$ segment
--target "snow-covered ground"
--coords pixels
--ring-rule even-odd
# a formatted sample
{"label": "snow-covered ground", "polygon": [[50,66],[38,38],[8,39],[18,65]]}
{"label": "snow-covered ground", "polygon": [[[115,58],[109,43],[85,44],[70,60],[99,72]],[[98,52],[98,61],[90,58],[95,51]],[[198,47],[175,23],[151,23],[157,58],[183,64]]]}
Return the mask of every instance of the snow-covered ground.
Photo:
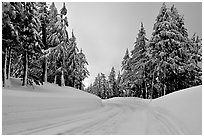
{"label": "snow-covered ground", "polygon": [[95,96],[85,92],[68,87],[61,87],[51,84],[46,84],[42,86],[26,87],[20,87],[21,82],[17,79],[12,79],[10,88],[3,88],[2,107],[2,123],[3,121],[2,130],[3,134],[110,134],[116,135],[139,134],[202,134],[202,87],[200,86],[176,92],[151,101],[138,98],[130,98],[126,97],[122,98],[114,98],[106,100],[102,100]]}

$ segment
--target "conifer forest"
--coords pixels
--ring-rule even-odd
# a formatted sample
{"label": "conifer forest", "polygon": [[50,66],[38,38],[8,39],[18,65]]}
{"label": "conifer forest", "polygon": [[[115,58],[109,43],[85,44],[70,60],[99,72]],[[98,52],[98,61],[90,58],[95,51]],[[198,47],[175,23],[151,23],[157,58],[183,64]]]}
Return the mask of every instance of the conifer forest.
{"label": "conifer forest", "polygon": [[45,82],[54,83],[60,86],[69,86],[74,87],[78,89],[82,89],[83,85],[82,81],[89,75],[89,73],[86,67],[88,63],[85,55],[81,49],[79,50],[77,46],[76,38],[73,31],[69,37],[67,28],[69,27],[67,15],[68,11],[64,4],[60,11],[58,11],[53,1],[49,8],[45,2],[2,2],[2,65],[3,66],[2,73],[3,87],[9,86],[10,77],[21,78],[22,80],[22,86],[31,85],[36,84],[41,85]]}
{"label": "conifer forest", "polygon": [[146,37],[145,22],[141,22],[139,32],[137,33],[136,40],[133,44],[131,50],[127,48],[124,52],[123,60],[117,60],[121,62],[121,68],[118,72],[113,65],[110,69],[110,73],[106,76],[103,72],[98,73],[93,82],[89,86],[85,88],[83,81],[88,78],[91,72],[87,69],[88,61],[83,50],[77,47],[77,38],[74,33],[74,29],[70,32],[68,31],[69,25],[69,10],[64,3],[60,10],[57,9],[54,2],[49,5],[45,2],[2,2],[2,87],[9,87],[11,77],[16,78],[20,78],[23,86],[42,85],[46,82],[53,83],[62,86],[70,86],[98,96],[103,99],[115,97],[137,97],[147,99],[157,98],[173,92],[202,84],[202,67],[198,64],[202,62],[202,38],[195,33],[193,36],[189,36],[185,24],[184,16],[180,14],[175,6],[167,7],[165,3],[162,4],[158,14],[155,18],[154,26],[152,32],[151,37]]}

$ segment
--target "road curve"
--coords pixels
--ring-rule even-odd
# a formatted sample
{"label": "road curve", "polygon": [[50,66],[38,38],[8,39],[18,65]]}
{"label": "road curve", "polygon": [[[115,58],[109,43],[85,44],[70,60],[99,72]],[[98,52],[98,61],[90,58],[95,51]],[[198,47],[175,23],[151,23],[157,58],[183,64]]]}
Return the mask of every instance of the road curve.
{"label": "road curve", "polygon": [[103,106],[99,109],[85,113],[80,114],[73,117],[66,116],[59,121],[54,122],[51,124],[36,128],[28,130],[15,133],[14,134],[42,134],[73,135],[75,134],[80,135],[80,134],[84,135],[88,134],[89,135],[126,135],[130,134],[135,135],[142,134],[140,135],[147,134],[188,134],[186,129],[177,122],[176,120],[163,110],[158,108],[152,108],[149,106],[149,102],[145,102],[139,99],[132,99],[134,98],[126,99],[125,100],[121,99],[103,101]]}

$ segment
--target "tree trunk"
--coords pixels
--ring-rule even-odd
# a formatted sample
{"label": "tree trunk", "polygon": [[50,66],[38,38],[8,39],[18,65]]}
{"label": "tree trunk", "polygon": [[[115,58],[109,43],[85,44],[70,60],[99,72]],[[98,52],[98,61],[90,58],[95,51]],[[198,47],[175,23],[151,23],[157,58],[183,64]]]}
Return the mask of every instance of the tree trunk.
{"label": "tree trunk", "polygon": [[10,74],[11,70],[10,72],[11,68],[11,56],[12,50],[13,49],[9,48],[8,55],[8,59],[7,72],[7,76],[6,81],[7,87],[10,87],[10,78],[11,72]]}
{"label": "tree trunk", "polygon": [[166,94],[166,85],[164,83],[164,91],[163,92],[165,96]]}
{"label": "tree trunk", "polygon": [[7,64],[7,47],[5,50],[5,58],[3,72],[3,87],[7,86],[6,85],[6,70],[7,66],[6,68]]}
{"label": "tree trunk", "polygon": [[72,81],[73,79],[72,83],[73,81],[73,89],[75,86],[75,78],[74,75]]}
{"label": "tree trunk", "polygon": [[26,86],[27,84],[27,80],[28,66],[28,58],[27,51],[25,51],[24,55],[24,59],[23,64],[24,68],[23,72],[24,70],[23,81],[22,86]]}
{"label": "tree trunk", "polygon": [[79,89],[82,90],[82,80],[80,80],[80,82]]}
{"label": "tree trunk", "polygon": [[10,47],[9,51],[8,60],[8,66],[7,79],[10,80],[10,76],[11,64],[11,57],[12,49]]}
{"label": "tree trunk", "polygon": [[57,75],[55,74],[54,80],[54,84],[57,84]]}
{"label": "tree trunk", "polygon": [[145,90],[146,94],[145,97],[147,100],[148,96],[148,92],[147,94],[148,90],[147,92],[147,85],[145,81]]}
{"label": "tree trunk", "polygon": [[153,94],[154,86],[154,73],[153,71],[153,76],[152,85],[152,89],[150,97],[151,101],[153,97],[152,98]]}
{"label": "tree trunk", "polygon": [[[42,65],[43,68],[43,72],[42,75],[43,73],[42,78],[43,82],[47,82],[47,57],[45,57]],[[42,24],[42,41],[45,47],[44,48],[45,50],[49,48],[48,47],[46,43],[46,26],[44,21]]]}
{"label": "tree trunk", "polygon": [[64,72],[62,68],[61,80],[61,86],[65,86],[64,76]]}
{"label": "tree trunk", "polygon": [[47,58],[45,56],[42,66],[43,67],[42,78],[43,82],[47,82]]}

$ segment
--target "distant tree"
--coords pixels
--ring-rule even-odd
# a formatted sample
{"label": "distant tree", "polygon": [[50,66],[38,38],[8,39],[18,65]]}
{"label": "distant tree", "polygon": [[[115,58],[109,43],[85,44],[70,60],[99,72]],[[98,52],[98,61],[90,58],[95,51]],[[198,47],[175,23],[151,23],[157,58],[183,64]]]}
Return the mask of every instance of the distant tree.
{"label": "distant tree", "polygon": [[98,96],[102,99],[106,99],[111,97],[110,95],[111,93],[109,88],[109,84],[107,79],[106,78],[105,74],[101,73],[98,73],[97,76],[94,81],[93,84],[91,84],[84,90],[90,93],[94,94]]}
{"label": "distant tree", "polygon": [[111,95],[109,96],[114,97],[115,97],[117,93],[116,92],[116,75],[114,67],[113,68],[112,66],[111,71],[108,77],[109,87],[110,87]]}
{"label": "distant tree", "polygon": [[119,70],[118,75],[116,81],[116,87],[117,85],[116,94],[117,92],[116,96],[120,97],[123,96],[123,92],[121,84],[122,80],[122,77]]}
{"label": "distant tree", "polygon": [[105,99],[109,97],[109,93],[108,90],[109,92],[108,82],[106,78],[105,74],[101,73],[100,78],[101,76],[101,91],[102,95],[101,95],[103,100],[104,99]]}

